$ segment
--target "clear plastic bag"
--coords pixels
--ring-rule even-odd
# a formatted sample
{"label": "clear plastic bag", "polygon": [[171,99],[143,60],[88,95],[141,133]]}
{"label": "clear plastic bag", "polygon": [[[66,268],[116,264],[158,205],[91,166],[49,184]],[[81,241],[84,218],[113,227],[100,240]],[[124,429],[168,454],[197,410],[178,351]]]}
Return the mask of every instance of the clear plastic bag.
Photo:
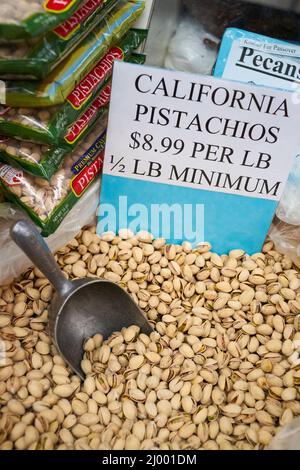
{"label": "clear plastic bag", "polygon": [[297,267],[300,268],[300,225],[291,225],[284,222],[275,217],[272,224],[268,235],[270,239],[274,242],[276,249],[280,252],[289,256]]}
{"label": "clear plastic bag", "polygon": [[[0,204],[0,257],[1,261],[0,266],[0,286],[8,285],[17,277],[31,266],[31,262],[15,244],[10,237],[9,232],[11,225],[16,221],[28,217],[26,213],[13,204],[8,203]],[[71,241],[84,226],[95,223],[97,208],[99,204],[99,199],[100,187],[99,180],[96,180],[67,215],[55,233],[47,238],[47,243],[53,253],[64,246]]]}
{"label": "clear plastic bag", "polygon": [[[183,48],[182,41],[176,41],[182,22],[185,18],[189,18],[203,31],[221,40],[226,29],[230,27],[236,27],[264,35],[292,41],[300,41],[300,15],[286,10],[282,10],[260,3],[235,0],[157,0],[155,8],[146,49],[148,64],[153,65],[163,66],[168,51],[167,67],[173,68],[174,58],[171,64],[168,50],[170,42],[174,40]],[[185,55],[179,51],[179,57],[176,65],[180,64],[182,70],[186,61],[187,63],[189,53],[192,61],[186,65],[186,70],[195,70],[196,56],[203,48],[203,44],[199,43],[199,38],[195,38],[194,32],[190,29],[195,27],[191,24],[181,36],[191,51]],[[190,35],[193,39],[194,47],[190,39]],[[200,62],[198,66],[202,68]],[[171,37],[174,32],[173,40]]]}
{"label": "clear plastic bag", "polygon": [[103,122],[100,128],[98,126],[97,130],[100,135],[95,132],[82,142],[74,152],[65,157],[61,168],[54,174],[49,182],[43,179],[32,176],[22,171],[5,164],[0,164],[0,184],[7,199],[24,209],[36,224],[42,228],[42,235],[48,236],[55,232],[62,221],[83,194],[90,184],[100,175],[103,163],[105,142],[105,135],[102,130],[106,129],[106,122]]}
{"label": "clear plastic bag", "polygon": [[[22,140],[47,144],[53,146],[60,146],[66,143],[65,138],[69,129],[93,103],[97,98],[102,89],[111,78],[112,71],[114,60],[118,59],[135,63],[143,63],[145,59],[144,55],[132,53],[132,51],[141,44],[145,37],[145,31],[131,30],[121,42],[117,46],[113,46],[96,65],[93,70],[82,79],[75,87],[62,105],[43,108],[16,108],[0,107],[0,135],[7,136]],[[87,125],[91,122],[88,120]]]}
{"label": "clear plastic bag", "polygon": [[0,142],[0,161],[4,162],[24,170],[30,174],[36,176],[49,180],[58,169],[66,155],[76,149],[82,140],[86,137],[96,128],[96,133],[99,128],[99,122],[106,122],[107,107],[110,95],[110,85],[107,85],[95,101],[72,125],[67,131],[64,143],[59,147],[50,147],[46,145],[9,138],[3,138]]}
{"label": "clear plastic bag", "polygon": [[[296,158],[294,166],[292,170],[287,184],[285,188],[284,193],[281,200],[276,212],[277,217],[282,221],[288,224],[293,225],[300,226],[300,154]],[[300,236],[299,238],[299,244],[300,242]]]}
{"label": "clear plastic bag", "polygon": [[192,18],[187,16],[180,22],[175,35],[171,41],[170,44],[165,62],[165,67],[193,73],[199,73],[205,75],[210,75],[217,57],[219,39],[204,30],[202,26]]}
{"label": "clear plastic bag", "polygon": [[172,37],[177,30],[180,8],[180,4],[181,0],[156,0],[154,7],[153,14],[151,17],[151,27],[149,31],[148,38],[146,43],[145,52],[147,56],[147,64],[154,66],[163,67],[168,48]]}
{"label": "clear plastic bag", "polygon": [[282,428],[276,435],[271,442],[267,450],[300,450],[300,418],[297,418],[287,425]]}
{"label": "clear plastic bag", "polygon": [[276,216],[270,229],[269,234],[270,239],[273,241],[278,251],[288,255],[293,261],[298,268],[300,268],[300,155],[298,155],[286,186],[283,195],[276,212]]}
{"label": "clear plastic bag", "polygon": [[49,181],[61,165],[64,158],[71,152],[79,146],[84,137],[88,137],[92,131],[92,139],[95,134],[93,129],[99,130],[99,126],[104,130],[103,124],[106,120],[108,99],[104,98],[107,100],[104,106],[89,108],[71,127],[66,136],[68,139],[62,147],[50,147],[46,145],[14,139],[7,138],[0,141],[0,161],[4,162],[26,171],[31,175],[40,177]]}

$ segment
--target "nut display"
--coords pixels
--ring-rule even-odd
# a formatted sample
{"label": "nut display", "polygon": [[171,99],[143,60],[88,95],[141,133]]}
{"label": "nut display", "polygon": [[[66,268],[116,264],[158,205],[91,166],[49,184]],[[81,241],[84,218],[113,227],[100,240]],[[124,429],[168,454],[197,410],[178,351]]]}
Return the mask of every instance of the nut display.
{"label": "nut display", "polygon": [[154,240],[150,234],[143,232],[134,237],[128,230],[121,230],[118,236],[106,233],[100,238],[93,227],[83,231],[56,255],[60,267],[68,278],[99,277],[118,283],[128,291],[146,315],[155,330],[148,338],[134,325],[114,334],[105,342],[100,333],[86,341],[81,365],[86,377],[83,383],[70,370],[59,355],[47,333],[48,305],[53,293],[50,284],[37,269],[28,270],[15,284],[1,289],[0,335],[2,344],[0,375],[1,387],[0,449],[119,450],[144,449],[175,450],[201,449],[214,450],[246,450],[266,448],[277,431],[300,414],[299,388],[300,380],[300,363],[297,350],[300,338],[300,275],[289,258],[276,252],[271,242],[266,243],[262,252],[249,257],[241,250],[233,250],[227,255],[220,256],[212,252],[209,243],[202,243],[193,251],[189,243],[167,246],[164,239]]}

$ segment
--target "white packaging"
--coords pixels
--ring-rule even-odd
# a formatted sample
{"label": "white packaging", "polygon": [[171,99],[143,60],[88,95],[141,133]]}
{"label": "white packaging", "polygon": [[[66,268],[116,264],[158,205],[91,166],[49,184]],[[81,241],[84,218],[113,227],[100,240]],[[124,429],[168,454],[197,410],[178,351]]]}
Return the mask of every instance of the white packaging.
{"label": "white packaging", "polygon": [[220,41],[216,37],[206,32],[198,22],[189,17],[185,17],[179,24],[175,35],[171,41],[170,44],[165,61],[165,68],[206,75],[210,75],[217,57],[217,47]]}
{"label": "white packaging", "polygon": [[269,445],[268,450],[283,450],[287,451],[294,450],[300,450],[300,418],[296,418],[290,423],[283,427],[273,439]]}

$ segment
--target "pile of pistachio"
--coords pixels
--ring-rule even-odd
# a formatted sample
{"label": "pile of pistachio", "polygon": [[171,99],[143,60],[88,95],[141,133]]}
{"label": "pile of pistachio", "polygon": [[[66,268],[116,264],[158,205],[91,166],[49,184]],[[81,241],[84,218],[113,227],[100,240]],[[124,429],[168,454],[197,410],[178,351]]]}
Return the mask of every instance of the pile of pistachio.
{"label": "pile of pistachio", "polygon": [[271,242],[266,242],[262,253],[249,256],[239,249],[222,256],[213,253],[209,244],[201,244],[194,251],[189,244],[167,246],[163,239],[154,240],[150,234],[142,233],[134,237],[127,231],[121,231],[119,235],[105,234],[100,238],[95,233],[95,227],[83,231],[56,255],[59,265],[68,277],[100,277],[118,283],[127,290],[145,313],[155,331],[148,338],[135,325],[114,334],[106,341],[99,333],[85,342],[82,368],[87,378],[83,383],[70,370],[58,354],[47,333],[48,307],[53,288],[37,269],[30,269],[14,284],[0,289],[0,449],[147,449],[173,450],[182,449],[248,450],[266,448],[279,429],[300,415],[300,272],[294,268],[290,259],[276,252]]}

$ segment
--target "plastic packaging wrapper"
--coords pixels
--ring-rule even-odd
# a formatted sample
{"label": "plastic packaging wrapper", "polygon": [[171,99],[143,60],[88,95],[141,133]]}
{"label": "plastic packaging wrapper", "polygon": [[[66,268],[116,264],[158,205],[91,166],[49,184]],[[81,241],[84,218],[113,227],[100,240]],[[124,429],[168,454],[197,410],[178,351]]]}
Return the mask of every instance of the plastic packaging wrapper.
{"label": "plastic packaging wrapper", "polygon": [[131,27],[144,10],[144,2],[139,0],[131,0],[129,1],[121,1],[107,16],[81,43],[73,52],[70,56],[65,59],[46,79],[40,82],[28,81],[4,81],[0,82],[0,104],[15,107],[42,107],[61,104],[66,100],[76,84],[80,82],[93,68],[98,61],[103,57],[110,47],[117,44]]}
{"label": "plastic packaging wrapper", "polygon": [[104,131],[106,123],[107,107],[110,97],[110,85],[108,84],[99,94],[92,104],[69,129],[66,137],[68,141],[64,147],[49,147],[45,145],[8,138],[4,140],[0,141],[0,161],[4,162],[15,167],[25,171],[34,176],[37,176],[49,180],[59,168],[64,157],[79,145],[81,141],[89,135],[93,130],[101,127]]}
{"label": "plastic packaging wrapper", "polygon": [[61,168],[53,176],[49,182],[40,178],[34,177],[5,164],[0,164],[0,184],[4,191],[6,199],[17,204],[27,212],[31,218],[42,230],[43,236],[48,236],[54,233],[64,218],[82,195],[89,185],[100,175],[103,164],[105,141],[105,133],[92,140],[92,135],[81,144],[76,151],[66,157]]}
{"label": "plastic packaging wrapper", "polygon": [[289,256],[297,267],[300,268],[300,225],[291,225],[281,221],[275,216],[268,235],[270,239],[274,242],[276,249],[280,252]]}
{"label": "plastic packaging wrapper", "polygon": [[100,90],[111,77],[113,64],[115,59],[138,63],[142,63],[146,60],[144,55],[132,54],[132,51],[141,44],[145,37],[145,31],[131,30],[121,42],[118,46],[113,46],[97,64],[94,68],[72,91],[64,104],[52,107],[44,108],[8,108],[2,107],[2,113],[0,110],[0,135],[12,137],[22,140],[60,146],[64,143],[67,132],[70,127],[92,103],[99,93]]}
{"label": "plastic packaging wrapper", "polygon": [[46,77],[65,57],[69,55],[72,51],[83,39],[109,12],[120,0],[86,0],[70,18],[40,39],[28,42],[24,41],[20,44],[12,44],[0,45],[0,74],[1,78],[14,79],[41,79]]}
{"label": "plastic packaging wrapper", "polygon": [[[4,162],[23,170],[32,175],[36,176],[49,180],[58,169],[64,157],[80,144],[80,142],[90,134],[94,129],[98,130],[100,125],[104,131],[106,125],[107,113],[111,90],[110,79],[102,88],[94,100],[86,110],[80,114],[74,122],[64,130],[65,133],[59,142],[59,146],[49,147],[48,145],[18,140],[13,138],[7,138],[3,137],[0,141],[0,161]],[[132,58],[132,62],[137,63],[144,63],[146,56],[139,54],[135,54]]]}
{"label": "plastic packaging wrapper", "polygon": [[276,213],[278,218],[282,221],[288,224],[300,226],[300,154],[296,158],[295,163],[286,186],[281,200]]}
{"label": "plastic packaging wrapper", "polygon": [[70,17],[78,8],[83,0],[1,0],[0,9],[0,33],[1,41],[19,41],[24,39],[41,35],[53,29],[58,25]]}
{"label": "plastic packaging wrapper", "polygon": [[278,432],[269,445],[268,450],[300,450],[300,418],[295,418],[292,422],[285,426]]}
{"label": "plastic packaging wrapper", "polygon": [[[28,269],[32,263],[16,245],[10,237],[9,231],[12,224],[16,221],[27,216],[25,212],[14,205],[9,203],[0,204],[0,257],[1,261],[0,266],[0,286],[11,284],[12,280]],[[78,201],[62,222],[55,233],[47,238],[47,243],[53,253],[60,249],[72,240],[84,226],[95,223],[96,214],[99,203],[100,183],[99,177],[97,178]]]}
{"label": "plastic packaging wrapper", "polygon": [[217,57],[219,39],[207,32],[196,21],[189,17],[185,17],[180,23],[175,35],[171,41],[165,62],[165,66],[168,68],[194,73],[199,73],[205,75],[210,75]]}
{"label": "plastic packaging wrapper", "polygon": [[151,26],[149,29],[148,38],[146,42],[145,51],[144,51],[147,56],[147,64],[160,67],[164,67],[165,59],[170,42],[178,27],[180,8],[180,0],[156,0],[151,18]]}

